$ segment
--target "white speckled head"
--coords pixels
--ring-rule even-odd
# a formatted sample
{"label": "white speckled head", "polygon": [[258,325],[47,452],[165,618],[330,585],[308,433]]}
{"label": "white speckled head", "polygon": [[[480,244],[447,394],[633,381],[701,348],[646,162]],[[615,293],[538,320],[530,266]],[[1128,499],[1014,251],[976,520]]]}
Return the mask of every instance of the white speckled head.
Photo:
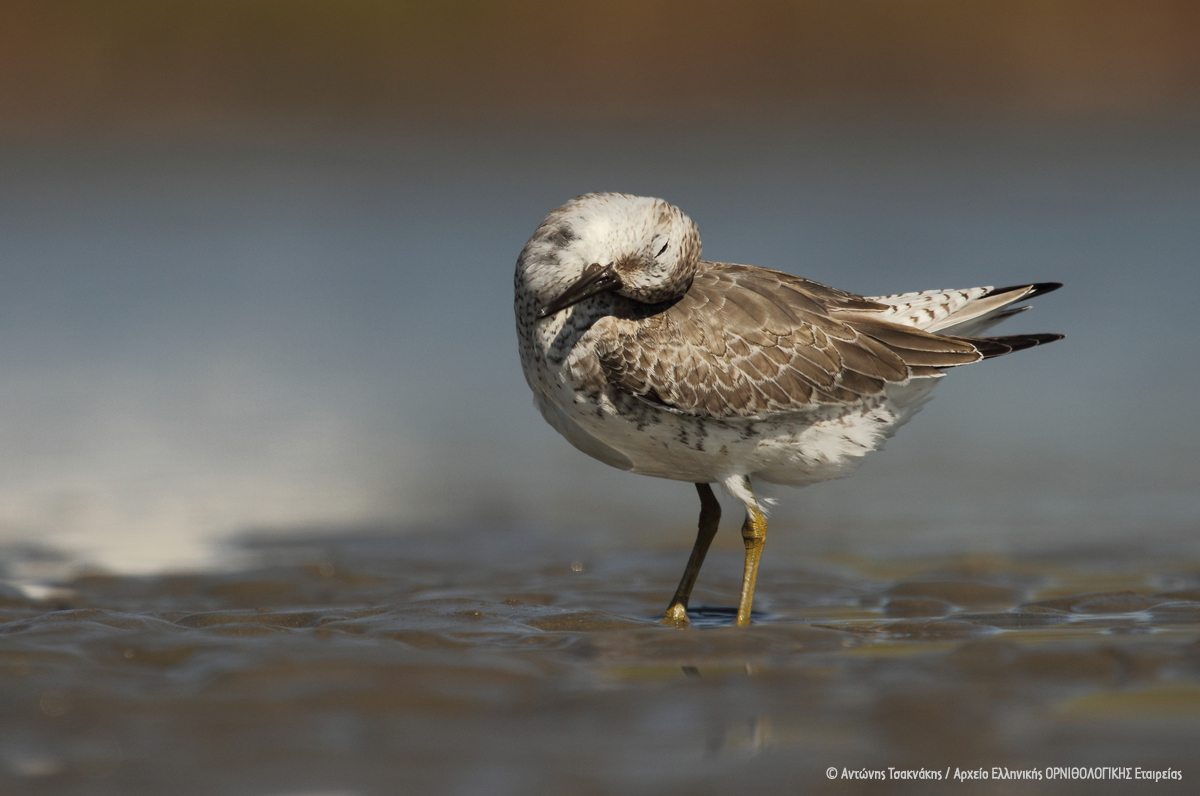
{"label": "white speckled head", "polygon": [[605,289],[643,303],[657,303],[682,295],[690,285],[700,260],[701,245],[698,227],[685,213],[662,199],[614,193],[594,193],[577,197],[549,214],[526,245],[518,261],[516,279],[519,305],[522,291],[531,300],[527,309],[543,314],[565,295],[578,301]]}

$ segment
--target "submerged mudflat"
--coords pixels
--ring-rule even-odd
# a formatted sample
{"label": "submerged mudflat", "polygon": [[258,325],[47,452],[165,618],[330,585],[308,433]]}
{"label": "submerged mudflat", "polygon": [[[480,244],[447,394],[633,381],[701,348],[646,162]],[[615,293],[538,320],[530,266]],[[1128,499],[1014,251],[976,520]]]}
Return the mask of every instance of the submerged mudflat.
{"label": "submerged mudflat", "polygon": [[[235,572],[137,577],[79,575],[37,601],[11,589],[0,592],[0,792],[16,794],[471,794],[830,793],[929,792],[935,774],[952,781],[939,789],[976,793],[1185,793],[1200,779],[1200,560],[1129,555],[1017,558],[974,556],[887,562],[845,556],[764,563],[754,627],[731,627],[739,575],[736,550],[714,551],[693,597],[695,629],[679,631],[656,625],[687,551],[594,550],[481,533],[422,537],[354,536],[263,542],[252,549],[255,564]],[[1153,784],[1114,779],[1123,769],[1179,773]],[[1062,779],[1071,767],[1108,767],[1103,779]],[[995,777],[1031,770],[1042,778],[1016,782]],[[845,779],[882,773],[884,782]]]}

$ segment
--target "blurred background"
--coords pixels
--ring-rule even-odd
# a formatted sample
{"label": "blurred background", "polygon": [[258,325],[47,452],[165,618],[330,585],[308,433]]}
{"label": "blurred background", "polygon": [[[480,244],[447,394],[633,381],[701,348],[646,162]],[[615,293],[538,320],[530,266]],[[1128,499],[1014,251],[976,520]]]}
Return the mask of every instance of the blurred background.
{"label": "blurred background", "polygon": [[775,1],[554,3],[532,1],[218,0],[189,4],[131,0],[9,1],[0,6],[0,472],[0,542],[10,563],[56,555],[114,571],[141,572],[222,564],[223,542],[251,532],[481,528],[686,548],[698,506],[691,486],[617,473],[575,451],[539,418],[519,369],[511,307],[511,270],[523,243],[548,211],[580,192],[614,190],[661,196],[679,205],[701,225],[706,257],[778,268],[865,294],[1053,280],[1068,284],[1003,330],[1065,332],[1065,342],[951,373],[923,413],[851,480],[777,493],[772,547],[879,553],[1140,548],[1196,552],[1200,538],[1200,383],[1196,300],[1200,290],[1200,5],[1186,0]]}

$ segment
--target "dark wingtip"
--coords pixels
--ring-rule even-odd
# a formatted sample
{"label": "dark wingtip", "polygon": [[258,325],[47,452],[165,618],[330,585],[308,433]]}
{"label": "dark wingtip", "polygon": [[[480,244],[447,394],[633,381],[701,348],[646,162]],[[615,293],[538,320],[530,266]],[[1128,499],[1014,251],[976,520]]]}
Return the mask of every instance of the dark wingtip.
{"label": "dark wingtip", "polygon": [[1029,289],[1029,292],[1021,297],[1021,300],[1030,299],[1056,290],[1063,287],[1063,283],[1053,282],[1038,283],[1015,285],[993,289],[980,298],[984,298],[1020,290]]}
{"label": "dark wingtip", "polygon": [[972,339],[972,342],[980,353],[987,359],[1053,342],[1064,339],[1065,335],[1052,333],[992,337]]}

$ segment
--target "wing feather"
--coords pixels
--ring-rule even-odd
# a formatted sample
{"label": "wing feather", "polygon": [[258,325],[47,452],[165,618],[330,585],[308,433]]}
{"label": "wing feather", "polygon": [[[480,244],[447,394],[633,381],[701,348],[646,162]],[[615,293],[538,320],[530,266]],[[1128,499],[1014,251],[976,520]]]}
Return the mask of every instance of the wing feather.
{"label": "wing feather", "polygon": [[985,354],[968,339],[936,335],[886,320],[887,305],[780,272],[733,264],[703,263],[686,295],[651,316],[632,312],[618,321],[598,345],[605,376],[614,387],[685,414],[716,418],[763,418],[780,413],[807,412],[829,403],[853,403],[881,394],[888,385],[941,374],[939,369],[981,360]]}

